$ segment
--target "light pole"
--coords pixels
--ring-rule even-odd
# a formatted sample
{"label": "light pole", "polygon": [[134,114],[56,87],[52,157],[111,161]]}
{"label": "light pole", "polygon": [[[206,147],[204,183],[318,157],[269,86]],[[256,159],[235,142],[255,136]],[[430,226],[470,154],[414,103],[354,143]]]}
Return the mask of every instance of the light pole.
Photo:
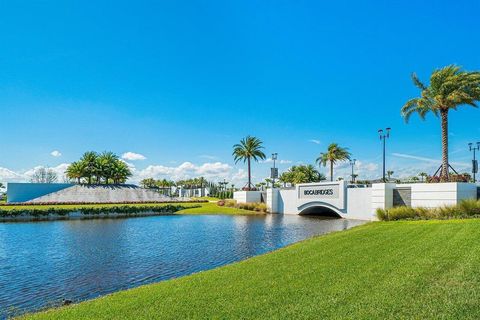
{"label": "light pole", "polygon": [[387,127],[385,130],[385,133],[383,129],[378,130],[379,136],[381,141],[383,141],[383,182],[386,182],[386,138],[387,140],[390,136],[390,132],[391,128]]}
{"label": "light pole", "polygon": [[354,171],[354,167],[356,163],[356,159],[352,159],[354,160],[350,160],[351,170],[351,179],[352,177],[351,182],[354,183],[355,183]]}
{"label": "light pole", "polygon": [[472,170],[473,176],[473,183],[476,183],[476,174],[478,171],[478,164],[476,158],[476,151],[480,150],[480,142],[477,142],[476,145],[478,146],[474,147],[473,144],[474,143],[469,143],[469,150],[472,151],[473,151]]}
{"label": "light pole", "polygon": [[273,153],[272,155],[273,165],[273,169],[271,174],[272,180],[272,189],[274,189],[275,185],[275,179],[277,174],[276,167],[276,161],[278,157],[278,153]]}

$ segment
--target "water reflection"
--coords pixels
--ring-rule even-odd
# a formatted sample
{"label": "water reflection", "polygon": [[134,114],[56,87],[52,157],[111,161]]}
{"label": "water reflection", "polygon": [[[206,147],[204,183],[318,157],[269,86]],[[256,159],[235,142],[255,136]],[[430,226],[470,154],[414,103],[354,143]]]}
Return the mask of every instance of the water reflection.
{"label": "water reflection", "polygon": [[363,223],[355,220],[325,219],[319,217],[270,215],[264,216],[175,215],[127,219],[84,220],[28,223],[0,223],[0,318],[12,313],[12,307],[19,313],[38,309],[65,299],[77,301],[92,298],[123,289],[181,276],[227,264],[270,251],[313,236],[344,229]]}

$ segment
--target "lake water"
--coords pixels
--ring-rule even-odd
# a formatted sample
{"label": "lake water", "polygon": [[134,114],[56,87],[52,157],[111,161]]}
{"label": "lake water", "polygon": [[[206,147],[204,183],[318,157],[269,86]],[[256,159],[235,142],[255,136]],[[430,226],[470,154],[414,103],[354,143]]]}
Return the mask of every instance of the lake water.
{"label": "lake water", "polygon": [[274,250],[292,243],[317,235],[349,228],[364,223],[357,220],[327,219],[313,216],[279,215],[254,216],[199,215],[170,215],[139,218],[17,223],[0,223],[0,318],[57,305],[64,299],[79,301],[93,298],[120,290],[186,275],[224,265]]}

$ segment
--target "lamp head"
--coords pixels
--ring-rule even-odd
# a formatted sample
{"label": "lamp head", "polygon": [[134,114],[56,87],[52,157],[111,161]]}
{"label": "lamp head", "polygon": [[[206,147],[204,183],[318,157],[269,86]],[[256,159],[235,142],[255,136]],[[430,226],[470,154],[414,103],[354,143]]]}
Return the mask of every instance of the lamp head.
{"label": "lamp head", "polygon": [[381,140],[383,136],[383,130],[381,129],[380,130],[379,128],[378,133]]}

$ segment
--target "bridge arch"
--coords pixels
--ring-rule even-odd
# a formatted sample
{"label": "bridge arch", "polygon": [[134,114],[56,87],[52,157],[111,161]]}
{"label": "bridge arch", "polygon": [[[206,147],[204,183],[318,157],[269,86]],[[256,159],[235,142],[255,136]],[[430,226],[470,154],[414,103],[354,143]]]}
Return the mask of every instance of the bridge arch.
{"label": "bridge arch", "polygon": [[333,206],[326,203],[320,202],[313,202],[302,205],[298,209],[299,215],[316,215],[328,217],[338,218],[342,218],[342,212],[338,209]]}

